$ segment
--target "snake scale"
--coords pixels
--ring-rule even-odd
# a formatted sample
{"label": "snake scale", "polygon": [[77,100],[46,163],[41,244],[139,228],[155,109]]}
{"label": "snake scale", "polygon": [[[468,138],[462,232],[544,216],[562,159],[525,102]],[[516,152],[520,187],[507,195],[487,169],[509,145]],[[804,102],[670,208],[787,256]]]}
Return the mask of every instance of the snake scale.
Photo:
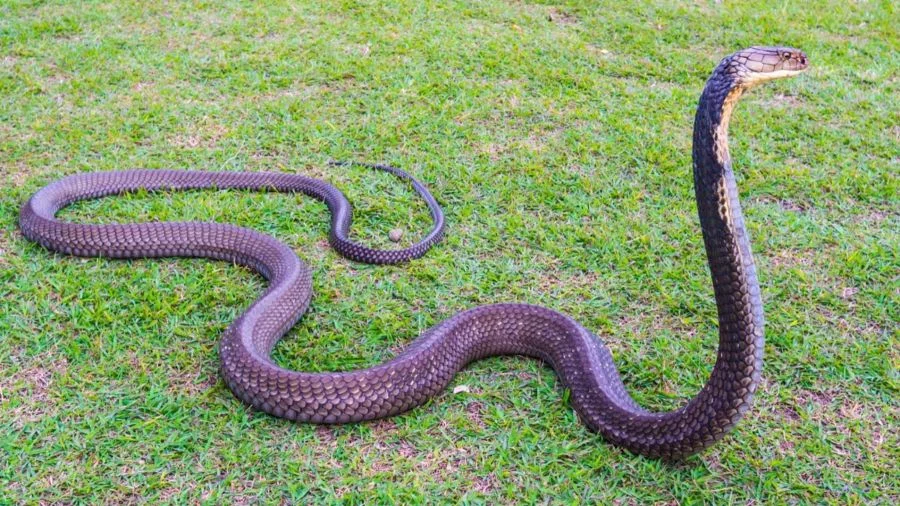
{"label": "snake scale", "polygon": [[674,459],[698,452],[725,436],[749,407],[760,378],[763,352],[763,315],[759,289],[728,150],[728,123],[735,103],[744,91],[763,81],[797,74],[807,68],[806,54],[793,48],[756,47],[736,52],[721,61],[704,87],[695,116],[692,153],[696,203],[713,283],[719,322],[719,346],[711,377],[699,393],[678,410],[662,413],[649,412],[636,404],[626,391],[609,351],[596,336],[570,318],[551,309],[525,304],[496,304],[465,310],[429,329],[394,359],[372,368],[348,372],[308,373],[282,369],[269,358],[273,347],[304,313],[312,296],[311,272],[288,246],[265,234],[227,224],[196,222],[109,224],[76,224],[55,219],[57,211],[75,201],[139,190],[155,191],[206,188],[233,188],[305,193],[325,201],[332,215],[330,243],[340,254],[359,262],[385,264],[402,262],[419,257],[441,238],[445,222],[439,206],[426,188],[398,168],[374,166],[410,180],[431,211],[435,226],[425,238],[408,249],[382,251],[370,249],[348,240],[352,207],[340,191],[319,180],[291,174],[154,170],[111,171],[73,175],[52,183],[36,192],[21,209],[20,226],[24,236],[52,250],[73,255],[124,258],[183,256],[212,258],[247,265],[268,279],[268,289],[225,331],[220,346],[221,371],[228,387],[244,402],[273,415],[303,422],[344,423],[388,417],[419,405],[443,390],[465,364],[489,356],[514,354],[539,358],[551,365],[570,394],[570,400],[580,419],[610,442],[645,456]]}

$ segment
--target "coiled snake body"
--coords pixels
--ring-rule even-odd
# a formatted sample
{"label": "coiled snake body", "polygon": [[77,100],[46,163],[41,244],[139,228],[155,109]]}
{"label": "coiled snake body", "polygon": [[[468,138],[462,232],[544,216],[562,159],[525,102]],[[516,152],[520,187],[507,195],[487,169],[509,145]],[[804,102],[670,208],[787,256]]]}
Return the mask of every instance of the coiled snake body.
{"label": "coiled snake body", "polygon": [[267,278],[270,286],[225,332],[220,346],[221,370],[228,387],[243,401],[274,416],[316,423],[344,423],[385,417],[413,408],[444,389],[458,370],[481,357],[510,354],[538,357],[552,366],[571,393],[571,403],[584,423],[613,443],[649,457],[676,458],[697,452],[721,438],[736,423],[749,406],[760,377],[763,348],[763,317],[759,291],[728,152],[726,127],[734,104],[744,91],[760,81],[795,74],[807,68],[806,55],[792,48],[751,48],[726,57],[715,70],[701,96],[694,124],[693,153],[696,200],[713,282],[720,327],[718,356],[709,380],[699,394],[675,412],[655,413],[642,409],[627,394],[608,350],[597,337],[567,316],[546,308],[522,304],[489,305],[464,311],[428,330],[392,361],[365,370],[313,374],[282,369],[269,358],[273,346],[304,313],[312,295],[310,271],[286,245],[267,235],[227,224],[193,222],[92,225],[61,222],[54,217],[58,210],[75,201],[142,189],[150,191],[195,188],[237,188],[307,193],[325,201],[332,215],[331,244],[341,255],[365,263],[398,263],[423,255],[441,236],[444,221],[439,206],[424,187],[400,170],[379,166],[409,180],[429,205],[435,226],[423,240],[408,249],[389,251],[370,250],[347,239],[351,207],[340,191],[319,180],[289,174],[148,170],[90,173],[66,177],[39,190],[22,208],[19,222],[24,235],[50,249],[74,255],[125,258],[177,256],[207,257],[239,263],[253,268]]}

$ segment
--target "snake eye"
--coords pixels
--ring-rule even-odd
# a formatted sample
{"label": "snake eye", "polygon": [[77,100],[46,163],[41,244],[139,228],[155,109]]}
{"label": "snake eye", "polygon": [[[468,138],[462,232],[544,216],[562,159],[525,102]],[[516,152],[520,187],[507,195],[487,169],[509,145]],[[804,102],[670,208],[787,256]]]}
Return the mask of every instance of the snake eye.
{"label": "snake eye", "polygon": [[790,59],[791,57],[791,53],[789,52],[785,52],[781,54],[784,59]]}

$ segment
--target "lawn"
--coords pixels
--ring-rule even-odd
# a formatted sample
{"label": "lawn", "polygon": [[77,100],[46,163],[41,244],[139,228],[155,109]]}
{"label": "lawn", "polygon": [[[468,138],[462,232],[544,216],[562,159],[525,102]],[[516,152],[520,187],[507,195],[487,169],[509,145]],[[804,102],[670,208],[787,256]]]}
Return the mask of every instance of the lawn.
{"label": "lawn", "polygon": [[[80,2],[0,0],[0,469],[0,503],[289,503],[654,504],[896,504],[900,499],[898,432],[900,376],[900,210],[898,180],[900,35],[892,2],[634,2],[435,1],[217,2]],[[377,267],[348,262],[328,248],[326,206],[305,196],[216,191],[127,196],[81,203],[62,212],[73,221],[214,220],[260,229],[290,244],[314,271],[316,293],[309,313],[276,348],[277,362],[288,368],[320,371],[362,368],[387,360],[428,327],[461,310],[488,303],[517,301],[545,305],[570,315],[608,342],[629,389],[642,405],[656,410],[676,409],[704,385],[715,356],[716,314],[693,199],[689,144],[694,107],[705,80],[720,57],[746,46],[778,44],[800,47],[810,55],[810,72],[754,90],[738,107],[732,125],[732,153],[763,291],[767,323],[765,376],[753,408],[725,441],[675,466],[639,457],[606,443],[578,422],[552,370],[533,360],[512,357],[484,360],[459,373],[451,388],[424,406],[386,421],[330,427],[290,423],[253,411],[233,397],[218,375],[217,341],[224,328],[263,291],[265,281],[248,269],[202,259],[115,261],[61,257],[23,239],[16,225],[19,206],[38,188],[66,174],[137,167],[291,172],[325,178],[343,189],[356,208],[353,237],[376,247],[392,247],[387,231],[402,227],[406,245],[430,227],[427,209],[410,188],[391,176],[362,168],[326,166],[330,159],[388,162],[406,168],[429,186],[448,214],[447,238],[421,259],[401,266]]]}

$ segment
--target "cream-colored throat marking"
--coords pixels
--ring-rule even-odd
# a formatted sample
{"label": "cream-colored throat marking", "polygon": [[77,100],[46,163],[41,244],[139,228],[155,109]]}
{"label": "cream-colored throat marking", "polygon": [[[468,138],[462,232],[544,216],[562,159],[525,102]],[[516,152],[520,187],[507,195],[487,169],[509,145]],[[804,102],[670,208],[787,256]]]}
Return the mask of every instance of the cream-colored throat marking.
{"label": "cream-colored throat marking", "polygon": [[[715,133],[714,140],[714,152],[718,163],[725,167],[730,160],[730,156],[728,146],[729,141],[728,136],[729,125],[732,113],[735,105],[745,90],[745,88],[739,86],[732,89],[725,98],[722,106],[721,119]],[[731,212],[727,185],[724,177],[719,180],[717,191],[719,204],[718,209],[721,219],[727,223],[731,223]]]}
{"label": "cream-colored throat marking", "polygon": [[715,133],[714,144],[714,151],[718,162],[724,166],[730,157],[728,147],[728,132],[730,121],[734,107],[738,100],[744,92],[744,88],[740,87],[736,87],[731,90],[725,98],[722,106],[721,119]]}

